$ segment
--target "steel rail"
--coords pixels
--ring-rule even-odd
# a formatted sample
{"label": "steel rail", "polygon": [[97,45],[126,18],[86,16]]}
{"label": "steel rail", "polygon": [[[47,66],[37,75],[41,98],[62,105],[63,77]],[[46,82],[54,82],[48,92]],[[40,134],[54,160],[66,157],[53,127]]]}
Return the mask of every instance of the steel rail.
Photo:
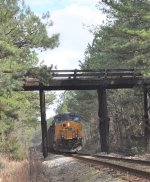
{"label": "steel rail", "polygon": [[112,160],[121,161],[133,163],[146,165],[150,166],[150,161],[143,160],[135,159],[124,158],[111,156],[97,155],[93,154],[95,155],[91,155],[91,156],[100,158]]}
{"label": "steel rail", "polygon": [[[130,173],[134,174],[147,179],[150,179],[150,172],[142,170],[141,170],[131,167],[124,166],[120,164],[115,164],[111,162],[105,161],[104,162],[105,158],[104,160],[100,160],[100,158],[96,157],[98,158],[95,158],[90,155],[86,154],[85,156],[82,154],[72,154],[74,155],[70,155],[74,158],[88,162],[100,165],[104,165],[107,166],[120,170],[126,171]],[[90,158],[91,157],[93,158]]]}

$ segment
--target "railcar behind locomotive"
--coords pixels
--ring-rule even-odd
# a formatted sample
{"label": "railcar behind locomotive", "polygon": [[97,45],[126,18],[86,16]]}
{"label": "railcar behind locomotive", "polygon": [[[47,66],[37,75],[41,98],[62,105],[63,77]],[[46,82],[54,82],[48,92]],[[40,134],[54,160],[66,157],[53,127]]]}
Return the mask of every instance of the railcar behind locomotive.
{"label": "railcar behind locomotive", "polygon": [[53,151],[66,152],[75,152],[79,151],[82,147],[82,128],[80,120],[80,117],[78,113],[62,113],[64,114],[59,114],[55,116],[53,121],[51,125],[48,130],[48,150],[50,151],[55,150]]}

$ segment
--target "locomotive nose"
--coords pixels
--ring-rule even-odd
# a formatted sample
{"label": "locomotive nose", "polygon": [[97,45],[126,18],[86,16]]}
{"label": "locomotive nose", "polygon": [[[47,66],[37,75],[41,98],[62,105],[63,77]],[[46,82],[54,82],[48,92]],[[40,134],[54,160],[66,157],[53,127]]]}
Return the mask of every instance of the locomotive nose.
{"label": "locomotive nose", "polygon": [[69,123],[65,123],[64,122],[63,127],[67,127],[65,126],[70,127],[70,123],[68,122]]}

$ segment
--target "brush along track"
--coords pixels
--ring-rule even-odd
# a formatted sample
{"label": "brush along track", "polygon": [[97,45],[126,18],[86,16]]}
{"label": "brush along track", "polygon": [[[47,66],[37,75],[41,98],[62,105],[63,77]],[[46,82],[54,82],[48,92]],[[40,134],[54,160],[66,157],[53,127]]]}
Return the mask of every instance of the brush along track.
{"label": "brush along track", "polygon": [[144,178],[150,179],[150,162],[148,161],[130,159],[120,158],[114,157],[104,156],[81,154],[73,154],[71,156],[77,159],[92,163],[97,165],[101,165],[101,164],[109,167],[125,171],[129,173],[137,175]]}

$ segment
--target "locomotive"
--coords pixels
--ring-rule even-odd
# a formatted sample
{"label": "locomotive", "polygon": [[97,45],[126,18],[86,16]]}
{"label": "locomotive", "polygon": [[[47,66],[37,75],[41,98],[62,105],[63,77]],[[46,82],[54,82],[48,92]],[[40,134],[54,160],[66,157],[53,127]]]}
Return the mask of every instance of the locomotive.
{"label": "locomotive", "polygon": [[54,120],[53,120],[51,125],[48,130],[48,151],[65,152],[76,152],[82,149],[82,129],[80,115],[77,113],[62,113],[64,114],[59,114],[54,117]]}

